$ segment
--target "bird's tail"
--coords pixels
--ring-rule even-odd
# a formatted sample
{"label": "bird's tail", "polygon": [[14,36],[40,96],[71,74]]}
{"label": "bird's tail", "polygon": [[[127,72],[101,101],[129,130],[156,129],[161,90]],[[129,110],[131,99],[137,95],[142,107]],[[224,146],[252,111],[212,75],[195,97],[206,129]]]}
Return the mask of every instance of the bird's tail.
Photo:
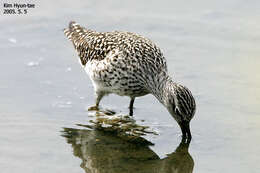
{"label": "bird's tail", "polygon": [[64,29],[64,33],[69,40],[71,40],[75,48],[76,48],[80,41],[82,41],[83,37],[86,32],[85,28],[81,27],[79,24],[74,21],[71,21],[68,28]]}
{"label": "bird's tail", "polygon": [[87,63],[88,59],[88,58],[86,55],[86,50],[89,45],[88,41],[86,38],[87,34],[92,32],[91,30],[87,30],[86,28],[80,26],[80,25],[73,21],[72,20],[69,24],[69,27],[66,29],[64,29],[64,33],[67,37],[70,41],[71,40],[79,56],[81,63],[83,66]]}

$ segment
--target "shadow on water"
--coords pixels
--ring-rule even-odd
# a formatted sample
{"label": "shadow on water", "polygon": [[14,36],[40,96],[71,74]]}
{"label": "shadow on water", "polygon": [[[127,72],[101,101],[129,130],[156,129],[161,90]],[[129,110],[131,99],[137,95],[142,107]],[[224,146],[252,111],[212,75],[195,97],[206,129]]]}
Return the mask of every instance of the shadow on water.
{"label": "shadow on water", "polygon": [[185,173],[189,173],[193,172],[194,162],[188,151],[189,146],[189,142],[182,140],[178,147],[172,153],[168,154],[166,158],[160,159],[159,157],[155,152],[151,150],[149,146],[155,145],[142,136],[149,134],[157,134],[149,129],[149,127],[139,125],[131,118],[126,116],[104,115],[97,115],[94,120],[90,120],[90,124],[86,125],[78,124],[79,127],[84,127],[84,129],[66,128],[62,131],[62,136],[66,138],[68,144],[71,144],[74,156],[79,157],[82,161],[80,167],[84,169],[86,173],[126,173],[130,172],[141,173]]}

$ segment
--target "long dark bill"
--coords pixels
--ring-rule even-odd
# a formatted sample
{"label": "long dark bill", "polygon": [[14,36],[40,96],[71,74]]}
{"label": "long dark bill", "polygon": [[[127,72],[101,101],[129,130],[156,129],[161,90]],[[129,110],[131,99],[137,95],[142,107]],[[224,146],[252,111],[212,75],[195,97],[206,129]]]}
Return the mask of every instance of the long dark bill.
{"label": "long dark bill", "polygon": [[192,137],[191,134],[190,130],[190,126],[189,122],[185,121],[179,123],[182,133],[182,138],[184,139],[188,139],[186,140],[190,141]]}

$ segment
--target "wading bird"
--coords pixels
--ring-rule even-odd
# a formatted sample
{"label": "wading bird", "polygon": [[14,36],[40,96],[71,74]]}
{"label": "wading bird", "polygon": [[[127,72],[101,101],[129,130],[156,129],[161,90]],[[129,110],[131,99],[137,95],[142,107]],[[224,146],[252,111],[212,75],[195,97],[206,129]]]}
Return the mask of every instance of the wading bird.
{"label": "wading bird", "polygon": [[96,97],[96,104],[88,110],[98,110],[99,104],[103,96],[113,93],[122,96],[130,96],[130,103],[129,107],[131,117],[133,114],[133,106],[135,98],[149,94],[154,95],[167,109],[180,126],[184,138],[191,139],[190,125],[190,121],[193,117],[195,113],[196,107],[195,101],[190,90],[184,86],[174,82],[168,74],[166,60],[161,51],[152,41],[144,37],[134,33],[117,31],[111,32],[98,32],[87,29],[72,21],[67,29],[63,31],[70,41],[71,40],[78,54],[81,64],[89,76],[94,86]]}

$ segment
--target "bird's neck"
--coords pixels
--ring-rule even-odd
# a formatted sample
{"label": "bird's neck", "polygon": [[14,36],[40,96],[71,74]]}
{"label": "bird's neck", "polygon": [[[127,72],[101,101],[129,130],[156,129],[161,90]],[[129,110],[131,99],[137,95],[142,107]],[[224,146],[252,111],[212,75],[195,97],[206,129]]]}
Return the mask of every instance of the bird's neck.
{"label": "bird's neck", "polygon": [[152,86],[150,88],[151,93],[164,105],[166,106],[167,105],[168,95],[169,95],[173,85],[175,84],[170,76],[168,74],[159,76],[161,75],[156,76],[156,77],[151,83]]}

